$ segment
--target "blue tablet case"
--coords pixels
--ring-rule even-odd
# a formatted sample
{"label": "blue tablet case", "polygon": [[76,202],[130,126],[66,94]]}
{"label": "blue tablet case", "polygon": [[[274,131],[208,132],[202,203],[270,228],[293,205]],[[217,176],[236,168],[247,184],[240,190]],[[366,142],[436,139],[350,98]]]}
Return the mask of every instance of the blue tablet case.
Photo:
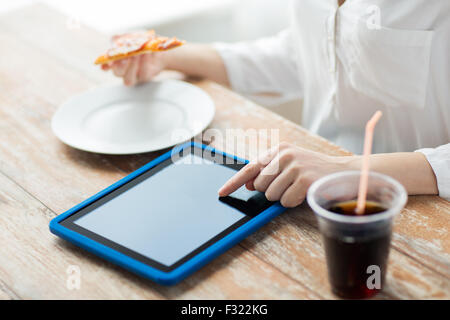
{"label": "blue tablet case", "polygon": [[285,210],[278,201],[274,204],[224,237],[176,268],[168,272],[164,272],[141,262],[65,227],[60,224],[64,219],[116,189],[143,173],[156,166],[171,157],[174,152],[179,152],[186,148],[194,147],[199,148],[243,162],[248,163],[248,161],[196,142],[188,142],[171,150],[138,169],[107,188],[51,220],[49,226],[52,233],[94,254],[126,269],[151,280],[164,285],[172,285],[177,283],[185,278],[233,246],[258,229]]}

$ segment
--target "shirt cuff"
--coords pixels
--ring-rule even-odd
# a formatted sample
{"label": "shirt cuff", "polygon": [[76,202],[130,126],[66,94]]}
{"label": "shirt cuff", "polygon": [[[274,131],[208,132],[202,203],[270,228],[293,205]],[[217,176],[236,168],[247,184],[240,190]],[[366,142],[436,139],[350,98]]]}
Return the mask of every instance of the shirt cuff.
{"label": "shirt cuff", "polygon": [[414,151],[419,152],[425,155],[425,156],[433,170],[436,177],[439,196],[449,201],[450,201],[450,144],[446,144],[437,148],[425,148]]}
{"label": "shirt cuff", "polygon": [[224,63],[230,85],[233,90],[238,92],[242,92],[246,91],[246,85],[245,80],[244,82],[245,77],[242,71],[242,66],[240,65],[240,61],[236,56],[236,54],[232,44],[220,42],[216,42],[211,45],[218,53],[222,59]]}

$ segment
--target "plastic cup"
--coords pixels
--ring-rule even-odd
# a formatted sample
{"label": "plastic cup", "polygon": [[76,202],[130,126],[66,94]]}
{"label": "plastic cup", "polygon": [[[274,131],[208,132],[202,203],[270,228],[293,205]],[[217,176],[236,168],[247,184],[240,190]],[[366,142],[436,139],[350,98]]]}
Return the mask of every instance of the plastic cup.
{"label": "plastic cup", "polygon": [[307,193],[307,201],[318,219],[319,227],[324,242],[329,280],[333,293],[342,298],[355,299],[369,298],[375,295],[384,287],[392,230],[393,219],[403,208],[407,200],[407,194],[403,186],[391,177],[370,171],[368,183],[367,201],[374,201],[387,210],[371,215],[343,215],[327,210],[335,203],[356,200],[358,193],[360,171],[345,171],[323,177],[312,184]]}

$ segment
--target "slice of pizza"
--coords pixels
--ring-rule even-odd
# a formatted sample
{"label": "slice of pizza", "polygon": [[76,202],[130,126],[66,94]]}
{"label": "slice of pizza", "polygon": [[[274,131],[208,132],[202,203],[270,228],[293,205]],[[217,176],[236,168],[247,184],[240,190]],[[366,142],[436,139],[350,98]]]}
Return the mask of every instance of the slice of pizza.
{"label": "slice of pizza", "polygon": [[154,30],[136,32],[119,35],[113,37],[111,46],[105,54],[100,56],[95,60],[95,64],[103,64],[122,59],[146,53],[148,52],[163,51],[168,50],[182,45],[186,42],[173,37],[172,38],[160,36],[155,34]]}

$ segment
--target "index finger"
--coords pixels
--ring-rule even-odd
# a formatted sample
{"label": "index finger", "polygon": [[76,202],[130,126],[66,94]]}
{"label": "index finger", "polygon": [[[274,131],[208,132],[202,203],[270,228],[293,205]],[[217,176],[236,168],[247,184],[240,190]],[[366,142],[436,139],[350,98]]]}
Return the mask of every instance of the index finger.
{"label": "index finger", "polygon": [[105,71],[107,71],[111,69],[112,65],[112,63],[105,63],[101,65],[101,69]]}
{"label": "index finger", "polygon": [[254,163],[249,163],[232,177],[219,189],[218,193],[220,197],[226,196],[230,194],[238,189],[243,185],[257,176],[265,165],[260,162],[256,162]]}

